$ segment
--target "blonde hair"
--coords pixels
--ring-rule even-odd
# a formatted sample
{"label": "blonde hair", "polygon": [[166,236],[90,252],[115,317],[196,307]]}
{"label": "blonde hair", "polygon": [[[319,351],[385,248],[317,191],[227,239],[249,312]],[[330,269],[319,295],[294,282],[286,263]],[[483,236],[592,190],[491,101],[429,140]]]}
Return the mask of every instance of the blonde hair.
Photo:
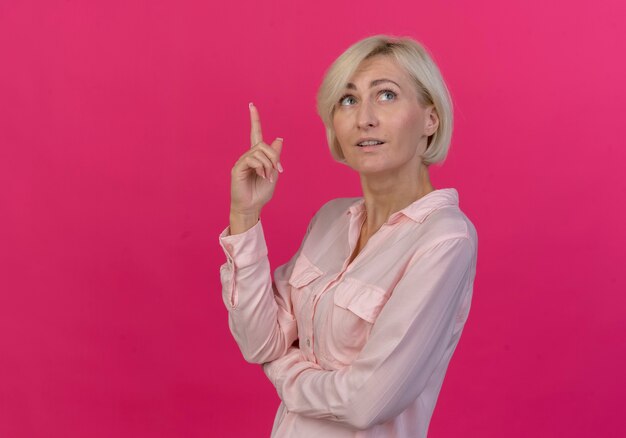
{"label": "blonde hair", "polygon": [[428,138],[427,148],[422,160],[425,165],[444,162],[450,146],[453,128],[453,105],[449,91],[437,66],[423,45],[408,37],[395,37],[384,35],[376,35],[364,39],[352,45],[334,61],[327,71],[317,94],[317,111],[324,124],[331,153],[335,160],[345,163],[345,159],[335,135],[333,124],[333,117],[336,105],[345,92],[347,83],[363,61],[377,55],[391,56],[415,81],[418,97],[422,107],[433,105],[440,120],[437,131]]}

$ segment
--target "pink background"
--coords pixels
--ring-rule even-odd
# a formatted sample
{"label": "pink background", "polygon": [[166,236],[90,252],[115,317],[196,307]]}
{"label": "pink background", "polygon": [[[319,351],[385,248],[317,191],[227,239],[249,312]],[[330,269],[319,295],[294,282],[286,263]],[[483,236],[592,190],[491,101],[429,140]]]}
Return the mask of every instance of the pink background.
{"label": "pink background", "polygon": [[262,216],[274,269],[296,251],[311,215],[329,198],[361,195],[357,175],[330,159],[322,126],[314,111],[315,93],[326,67],[352,42],[375,33],[407,34],[423,42],[436,57],[454,97],[456,121],[451,153],[444,167],[431,169],[435,188],[456,187],[462,208],[479,229],[479,257],[474,299],[469,321],[450,368],[431,424],[430,437],[625,437],[626,349],[626,282],[617,269],[625,264],[625,139],[626,65],[624,60],[626,8],[623,1],[565,2],[566,9],[546,0],[446,2],[302,2],[112,1],[100,2],[3,0],[0,4],[0,437],[209,437],[268,436],[279,399],[258,366],[245,363],[229,332],[217,271],[224,258],[216,237],[227,226],[230,166],[249,145],[248,101],[254,101],[260,109],[266,139],[284,136],[284,175]]}

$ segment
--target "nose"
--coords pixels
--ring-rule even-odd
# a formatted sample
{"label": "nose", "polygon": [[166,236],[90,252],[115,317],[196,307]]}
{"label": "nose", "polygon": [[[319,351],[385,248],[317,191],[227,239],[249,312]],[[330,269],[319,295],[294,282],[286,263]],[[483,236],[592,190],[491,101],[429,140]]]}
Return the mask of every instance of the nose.
{"label": "nose", "polygon": [[378,121],[375,109],[371,103],[364,99],[360,104],[356,115],[357,119],[356,118],[358,128],[365,130],[372,128],[378,125]]}

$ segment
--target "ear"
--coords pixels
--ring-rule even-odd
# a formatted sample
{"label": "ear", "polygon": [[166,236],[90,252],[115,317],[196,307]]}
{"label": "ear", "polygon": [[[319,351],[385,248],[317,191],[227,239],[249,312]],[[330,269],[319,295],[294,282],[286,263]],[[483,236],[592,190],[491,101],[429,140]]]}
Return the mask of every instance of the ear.
{"label": "ear", "polygon": [[439,119],[438,114],[434,105],[430,105],[426,110],[426,118],[425,133],[428,137],[433,134],[437,131],[439,124]]}

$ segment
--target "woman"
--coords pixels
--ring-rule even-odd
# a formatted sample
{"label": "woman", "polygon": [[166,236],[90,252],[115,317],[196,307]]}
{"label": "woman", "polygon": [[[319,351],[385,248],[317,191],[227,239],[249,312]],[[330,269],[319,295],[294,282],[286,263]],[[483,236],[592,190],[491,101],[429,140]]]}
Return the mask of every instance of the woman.
{"label": "woman", "polygon": [[429,179],[428,166],[445,160],[452,132],[452,103],[439,70],[420,44],[410,39],[374,36],[355,43],[331,65],[318,92],[318,111],[325,124],[332,156],[359,173],[364,197],[334,199],[322,206],[312,219],[300,248],[289,262],[275,270],[272,282],[259,212],[270,199],[282,168],[280,161],[282,138],[268,144],[263,142],[258,110],[251,104],[251,149],[242,155],[232,169],[230,226],[219,237],[228,261],[221,268],[224,301],[229,311],[229,326],[247,362],[260,363],[282,400],[274,422],[272,437],[425,437],[446,370],[468,316],[476,267],[477,237],[475,228],[459,208],[457,191],[453,188],[435,189]]}

